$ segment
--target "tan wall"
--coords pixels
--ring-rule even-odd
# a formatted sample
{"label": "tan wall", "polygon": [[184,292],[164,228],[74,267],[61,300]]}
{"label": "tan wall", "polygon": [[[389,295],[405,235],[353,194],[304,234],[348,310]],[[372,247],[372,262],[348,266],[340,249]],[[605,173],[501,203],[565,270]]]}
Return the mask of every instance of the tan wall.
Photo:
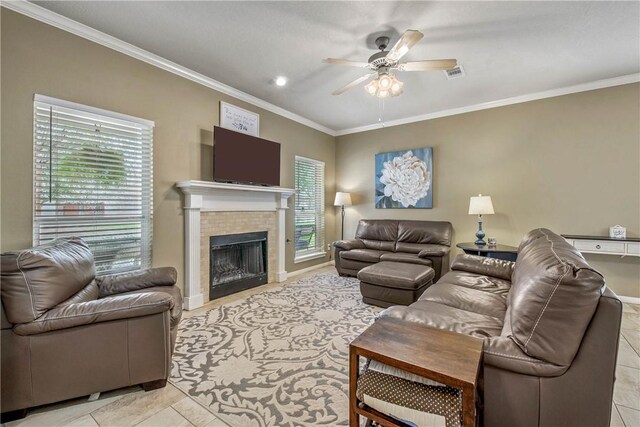
{"label": "tan wall", "polygon": [[[640,84],[631,84],[443,118],[338,137],[336,151],[336,179],[338,191],[355,192],[357,204],[347,210],[345,236],[353,236],[359,218],[390,218],[452,221],[455,232],[455,243],[475,240],[476,217],[467,215],[469,197],[480,193],[492,196],[496,214],[484,217],[487,236],[496,236],[499,242],[516,246],[527,231],[536,227],[546,227],[560,233],[606,235],[610,225],[620,224],[627,227],[628,236],[639,237],[640,228]],[[374,209],[374,154],[428,146],[434,147],[434,209]],[[621,295],[640,297],[640,258],[597,255],[586,255],[587,260],[604,274],[610,287]]]}
{"label": "tan wall", "polygon": [[[326,161],[327,241],[333,240],[335,212],[333,207],[335,142],[333,137],[277,115],[245,103],[99,45],[0,7],[1,13],[1,123],[1,250],[30,247],[32,236],[32,136],[33,97],[36,93],[135,116],[155,121],[154,140],[154,224],[153,265],[175,265],[183,277],[183,204],[181,194],[173,187],[176,181],[191,179],[211,179],[211,165],[212,128],[219,123],[219,101],[225,101],[260,114],[260,136],[282,144],[281,186],[294,186],[293,156],[299,155]],[[293,246],[289,242],[286,253],[286,269],[291,271],[327,261],[330,257],[298,264],[293,264]],[[293,213],[291,208],[287,213],[287,237],[293,239]]]}

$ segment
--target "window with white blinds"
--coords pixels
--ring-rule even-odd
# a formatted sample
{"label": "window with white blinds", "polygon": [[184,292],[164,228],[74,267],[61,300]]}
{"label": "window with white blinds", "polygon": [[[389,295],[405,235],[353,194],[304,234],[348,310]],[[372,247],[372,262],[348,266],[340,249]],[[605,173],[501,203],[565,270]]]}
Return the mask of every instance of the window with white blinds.
{"label": "window with white blinds", "polygon": [[296,191],[295,202],[295,261],[302,261],[324,255],[325,235],[324,170],[325,166],[324,162],[307,158],[295,156],[295,187]]}
{"label": "window with white blinds", "polygon": [[151,263],[152,219],[152,162],[153,122],[47,97],[36,95],[34,103],[34,206],[33,243],[39,245],[60,237],[79,237],[85,240],[94,254],[98,275],[130,271],[149,267]]}

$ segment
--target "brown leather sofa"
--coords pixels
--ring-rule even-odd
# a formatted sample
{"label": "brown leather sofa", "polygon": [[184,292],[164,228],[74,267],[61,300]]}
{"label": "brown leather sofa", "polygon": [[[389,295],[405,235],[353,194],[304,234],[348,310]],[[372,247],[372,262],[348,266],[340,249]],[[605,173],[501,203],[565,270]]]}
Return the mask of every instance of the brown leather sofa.
{"label": "brown leather sofa", "polygon": [[364,219],[359,222],[356,232],[355,239],[338,241],[334,243],[334,257],[336,269],[341,276],[357,276],[358,271],[367,266],[383,261],[402,262],[429,266],[435,270],[434,282],[449,270],[449,256],[452,232],[451,222],[439,221],[377,220]]}
{"label": "brown leather sofa", "polygon": [[20,251],[3,253],[1,257],[1,368],[0,407],[4,420],[26,416],[26,408],[132,385],[141,384],[147,390],[164,386],[169,374],[171,357],[181,314],[182,300],[180,291],[175,285],[177,272],[172,268],[158,268],[116,275],[96,277],[93,255],[81,238],[57,239],[46,245]]}
{"label": "brown leather sofa", "polygon": [[[484,338],[483,376],[484,426],[609,426],[622,310],[622,304],[615,294],[605,286],[604,277],[588,265],[580,253],[560,236],[546,229],[537,229],[530,232],[520,244],[517,262],[512,262],[469,255],[458,255],[453,261],[450,272],[425,291],[418,301],[408,307],[396,306],[387,309],[380,315]],[[407,373],[395,372],[397,378]]]}

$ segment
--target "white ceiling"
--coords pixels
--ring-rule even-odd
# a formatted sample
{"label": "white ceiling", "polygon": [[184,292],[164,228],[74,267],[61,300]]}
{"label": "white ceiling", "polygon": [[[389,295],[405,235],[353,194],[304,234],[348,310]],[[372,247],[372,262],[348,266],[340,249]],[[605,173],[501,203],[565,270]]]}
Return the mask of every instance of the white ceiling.
{"label": "white ceiling", "polygon": [[[286,2],[201,2],[37,1],[36,4],[163,57],[235,88],[338,131],[377,123],[380,112],[380,103],[358,87],[340,96],[332,96],[331,92],[361,75],[360,69],[320,63],[322,58],[331,57],[365,61],[375,50],[373,34],[391,35],[393,44],[405,29],[421,30],[426,37],[405,56],[406,60],[457,58],[467,73],[466,78],[448,81],[441,71],[399,73],[399,79],[405,82],[405,94],[384,101],[384,120],[395,120],[640,72],[640,2],[320,2],[308,1]],[[276,87],[271,80],[278,75],[286,76],[290,83],[283,88]]]}

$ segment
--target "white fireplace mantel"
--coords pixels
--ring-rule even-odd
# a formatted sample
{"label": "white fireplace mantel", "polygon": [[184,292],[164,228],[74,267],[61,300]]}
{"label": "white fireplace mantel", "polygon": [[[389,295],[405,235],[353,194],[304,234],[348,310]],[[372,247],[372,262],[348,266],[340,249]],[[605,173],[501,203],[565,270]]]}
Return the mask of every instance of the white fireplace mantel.
{"label": "white fireplace mantel", "polygon": [[287,273],[285,269],[285,211],[288,207],[288,198],[295,193],[295,189],[279,187],[269,187],[190,180],[177,182],[176,186],[185,194],[185,264],[184,309],[190,310],[200,307],[204,302],[200,284],[200,212],[261,211],[274,211],[277,215],[277,262],[276,281],[281,282],[287,279]]}

